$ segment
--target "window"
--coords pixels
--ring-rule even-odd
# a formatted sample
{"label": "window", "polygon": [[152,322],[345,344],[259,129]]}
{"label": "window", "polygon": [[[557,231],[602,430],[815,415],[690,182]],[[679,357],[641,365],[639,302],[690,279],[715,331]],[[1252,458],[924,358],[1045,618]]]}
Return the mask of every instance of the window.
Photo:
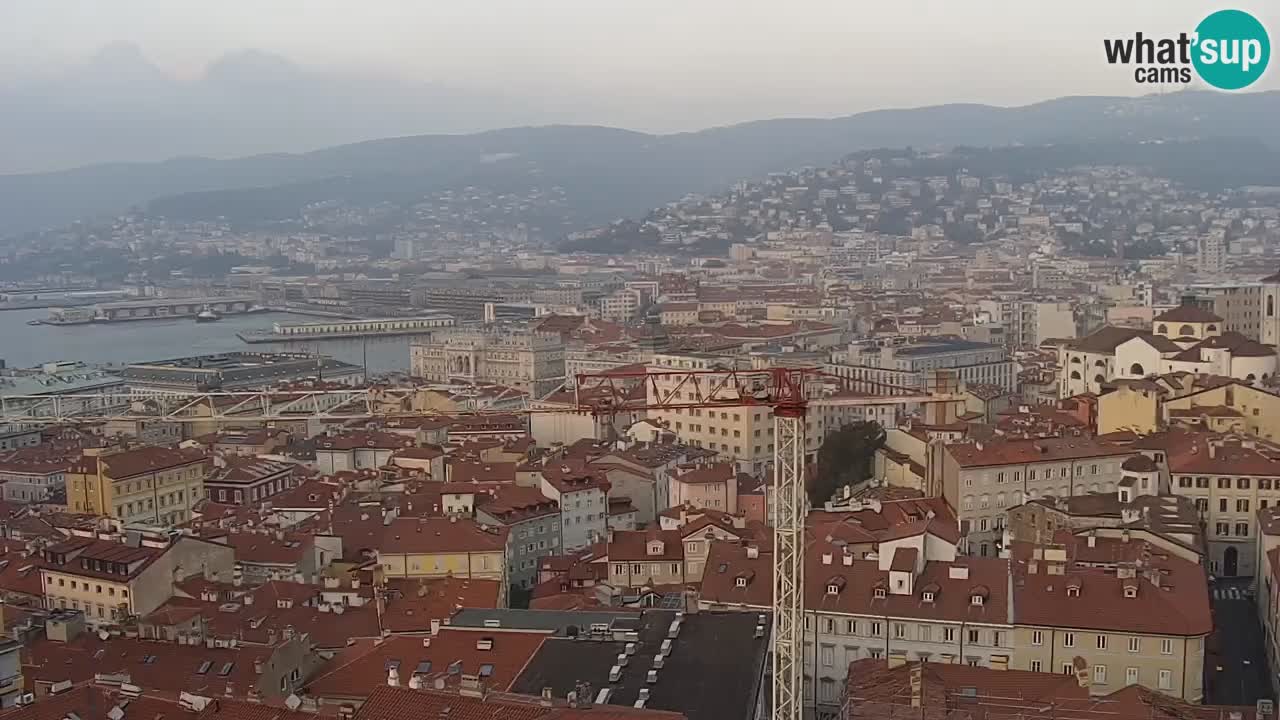
{"label": "window", "polygon": [[992,631],[992,646],[999,647],[1003,645],[1003,635],[1002,631]]}
{"label": "window", "polygon": [[1128,640],[1128,651],[1131,653],[1136,653],[1140,652],[1140,647],[1141,641],[1139,637],[1130,637]]}
{"label": "window", "polygon": [[1043,645],[1043,632],[1038,630],[1032,632],[1032,645],[1039,646]]}
{"label": "window", "polygon": [[967,635],[967,642],[972,645],[979,644],[979,631],[974,629],[969,629]]}
{"label": "window", "polygon": [[1238,499],[1236,502],[1236,512],[1241,513],[1245,513],[1249,512],[1249,499]]}
{"label": "window", "polygon": [[1042,672],[1042,663],[1038,660],[1033,660],[1030,665],[1030,670],[1033,672]]}
{"label": "window", "polygon": [[1162,655],[1173,655],[1173,640],[1169,638],[1161,639],[1161,649],[1160,651]]}
{"label": "window", "polygon": [[1068,662],[1062,665],[1062,671],[1064,675],[1073,675],[1075,672],[1073,664]]}
{"label": "window", "polygon": [[1067,648],[1075,648],[1075,634],[1072,632],[1067,632],[1063,634],[1063,646]]}
{"label": "window", "polygon": [[943,636],[944,642],[949,642],[947,643],[955,642],[955,627],[943,627]]}
{"label": "window", "polygon": [[921,625],[919,628],[919,641],[930,642],[932,641],[931,632],[931,627],[927,625]]}
{"label": "window", "polygon": [[1219,507],[1219,512],[1228,512],[1228,500],[1225,498],[1220,498]]}
{"label": "window", "polygon": [[1231,478],[1221,477],[1217,479],[1217,485],[1218,489],[1230,489],[1231,486],[1230,479]]}
{"label": "window", "polygon": [[1225,536],[1229,535],[1229,523],[1223,522],[1219,522],[1215,524],[1216,535],[1221,536]]}
{"label": "window", "polygon": [[1179,478],[1179,488],[1190,488],[1192,484],[1192,478],[1184,476]]}
{"label": "window", "polygon": [[1245,522],[1239,522],[1235,524],[1235,535],[1241,537],[1247,537],[1249,534],[1249,525]]}
{"label": "window", "polygon": [[1093,669],[1093,682],[1099,684],[1106,684],[1106,665],[1095,665]]}
{"label": "window", "polygon": [[1201,489],[1205,489],[1209,488],[1209,479],[1206,477],[1196,477],[1196,487]]}
{"label": "window", "polygon": [[1172,689],[1172,672],[1169,670],[1160,670],[1158,677],[1158,689],[1163,690],[1167,690]]}
{"label": "window", "polygon": [[1237,478],[1237,489],[1250,489],[1250,478]]}
{"label": "window", "polygon": [[1139,668],[1135,667],[1126,667],[1126,685],[1134,685],[1139,684]]}
{"label": "window", "polygon": [[1258,489],[1263,490],[1272,490],[1272,480],[1269,478],[1258,478]]}
{"label": "window", "polygon": [[1096,645],[1097,649],[1102,650],[1107,649],[1107,636],[1100,634],[1096,636]]}
{"label": "window", "polygon": [[820,648],[820,655],[822,667],[832,667],[834,664],[834,646],[830,645],[822,645]]}
{"label": "window", "polygon": [[898,639],[902,639],[906,637],[907,629],[906,624],[902,623],[894,623],[894,637]]}
{"label": "window", "polygon": [[878,621],[872,621],[870,624],[870,635],[877,637],[881,635],[881,623]]}

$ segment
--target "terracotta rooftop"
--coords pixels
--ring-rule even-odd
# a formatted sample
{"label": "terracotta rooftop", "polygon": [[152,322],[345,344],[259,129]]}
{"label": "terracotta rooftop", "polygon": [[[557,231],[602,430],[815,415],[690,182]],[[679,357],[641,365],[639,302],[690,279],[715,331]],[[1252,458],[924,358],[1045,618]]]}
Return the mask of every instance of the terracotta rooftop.
{"label": "terracotta rooftop", "polygon": [[1163,312],[1153,318],[1153,322],[1210,323],[1221,323],[1224,319],[1209,311],[1194,305],[1182,305]]}
{"label": "terracotta rooftop", "polygon": [[505,692],[548,636],[544,633],[504,631],[491,633],[445,628],[433,637],[393,636],[378,644],[361,642],[343,649],[319,670],[306,685],[307,691],[318,698],[353,699],[367,698],[379,688],[387,688],[389,669],[396,666],[402,686],[407,686],[413,674],[419,675],[430,686],[439,677],[456,687],[459,674],[483,675],[488,689]]}
{"label": "terracotta rooftop", "polygon": [[996,466],[1126,455],[1132,454],[1132,450],[1123,446],[1085,436],[1006,440],[994,440],[987,442],[973,442],[946,445],[946,449],[962,468]]}
{"label": "terracotta rooftop", "polygon": [[578,709],[564,707],[562,703],[547,707],[534,697],[509,695],[484,699],[435,690],[416,690],[386,687],[385,683],[372,693],[356,714],[355,720],[469,720],[681,720],[685,717],[677,713],[649,710],[641,710],[615,705],[604,705]]}
{"label": "terracotta rooftop", "polygon": [[491,527],[486,531],[475,521],[468,519],[420,518],[398,518],[384,526],[377,549],[383,554],[420,553],[440,553],[504,551],[507,531],[503,528]]}
{"label": "terracotta rooftop", "polygon": [[[1014,586],[1014,619],[1020,624],[1178,636],[1198,636],[1208,634],[1213,628],[1206,573],[1203,567],[1140,540],[1075,536],[1067,549],[1068,562],[1064,574],[1050,574],[1046,563],[1020,562]],[[1126,565],[1137,570],[1128,578],[1122,577],[1114,567]]]}

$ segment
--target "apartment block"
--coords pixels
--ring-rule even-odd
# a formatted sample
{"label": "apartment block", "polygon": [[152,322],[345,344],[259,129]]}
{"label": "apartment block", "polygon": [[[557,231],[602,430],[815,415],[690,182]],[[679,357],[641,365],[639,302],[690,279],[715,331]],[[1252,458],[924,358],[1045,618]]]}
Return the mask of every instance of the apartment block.
{"label": "apartment block", "polygon": [[1069,497],[1091,493],[1116,493],[1123,476],[1122,463],[1137,452],[1131,448],[1104,442],[1084,435],[1033,439],[997,439],[987,442],[976,441],[947,445],[941,459],[940,492],[956,510],[960,522],[963,551],[980,555],[994,555],[1008,517],[1006,510],[1033,499],[1046,496]]}
{"label": "apartment block", "polygon": [[87,451],[67,472],[67,504],[72,511],[101,515],[126,522],[166,526],[177,525],[190,519],[192,507],[204,496],[204,479],[210,468],[210,459],[202,451],[180,450],[161,447],[140,447],[125,450]]}

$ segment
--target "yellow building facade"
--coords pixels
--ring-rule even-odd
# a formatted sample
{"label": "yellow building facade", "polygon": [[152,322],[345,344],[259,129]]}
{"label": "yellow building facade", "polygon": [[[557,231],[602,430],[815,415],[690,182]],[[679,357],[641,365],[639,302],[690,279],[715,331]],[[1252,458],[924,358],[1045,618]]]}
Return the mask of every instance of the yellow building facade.
{"label": "yellow building facade", "polygon": [[202,453],[158,447],[143,447],[134,449],[86,455],[66,473],[67,505],[71,512],[96,514],[131,523],[171,526],[190,520],[192,507],[204,496],[203,481],[210,467],[207,456]]}

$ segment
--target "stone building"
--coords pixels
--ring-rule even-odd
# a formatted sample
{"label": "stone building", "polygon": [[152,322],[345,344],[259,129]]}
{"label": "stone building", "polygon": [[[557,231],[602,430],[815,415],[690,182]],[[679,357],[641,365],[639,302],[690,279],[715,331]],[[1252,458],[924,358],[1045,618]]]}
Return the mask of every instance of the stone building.
{"label": "stone building", "polygon": [[416,343],[411,347],[411,371],[413,376],[434,382],[449,382],[494,383],[509,386],[540,397],[554,391],[565,379],[565,344],[558,334],[495,326],[476,329],[462,329],[439,333],[426,342]]}

